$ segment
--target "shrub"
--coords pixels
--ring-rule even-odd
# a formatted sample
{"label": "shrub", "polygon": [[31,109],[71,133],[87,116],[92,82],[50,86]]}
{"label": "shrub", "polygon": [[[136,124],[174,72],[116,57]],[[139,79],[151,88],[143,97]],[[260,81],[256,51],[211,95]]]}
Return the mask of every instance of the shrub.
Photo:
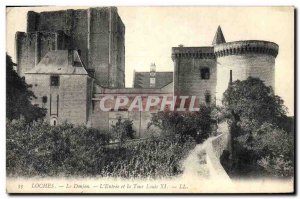
{"label": "shrub", "polygon": [[28,124],[24,118],[19,120],[7,121],[7,159],[6,164],[8,176],[93,176],[108,177],[106,176],[129,178],[129,177],[144,178],[150,177],[154,178],[178,175],[182,172],[181,166],[181,162],[195,145],[191,139],[185,138],[186,142],[180,142],[179,136],[174,136],[170,138],[155,138],[134,142],[125,143],[121,148],[117,147],[113,144],[109,144],[110,136],[108,132],[82,126],[75,126],[66,123],[58,126],[51,126],[41,120]]}
{"label": "shrub", "polygon": [[167,111],[159,112],[152,117],[150,122],[148,128],[152,126],[158,127],[162,132],[166,136],[174,135],[178,135],[183,138],[186,136],[193,137],[198,143],[202,142],[206,139],[212,134],[214,125],[216,125],[216,121],[214,117],[212,117],[212,113],[213,107],[204,106],[200,106],[200,110],[193,112],[171,112]]}
{"label": "shrub", "polygon": [[265,85],[260,79],[250,77],[246,80],[242,81],[238,80],[229,85],[228,89],[224,93],[222,102],[224,106],[223,112],[227,118],[231,134],[233,138],[232,147],[233,166],[231,169],[238,173],[252,173],[259,174],[261,170],[272,176],[289,176],[293,174],[293,130],[293,119],[286,116],[287,111],[283,101],[280,97],[275,95],[272,88]]}
{"label": "shrub", "polygon": [[120,116],[117,120],[116,124],[113,124],[112,126],[112,130],[111,130],[113,138],[117,139],[120,143],[122,143],[126,140],[129,139],[133,139],[135,136],[135,132],[133,129],[133,124],[132,120],[126,119],[122,119]]}
{"label": "shrub", "polygon": [[27,84],[23,78],[19,77],[17,73],[13,68],[16,64],[12,60],[10,56],[6,54],[6,117],[10,120],[14,119],[18,119],[22,116],[29,122],[42,118],[46,115],[46,109],[35,106],[31,104],[31,100],[36,97],[32,91],[30,90],[31,86]]}

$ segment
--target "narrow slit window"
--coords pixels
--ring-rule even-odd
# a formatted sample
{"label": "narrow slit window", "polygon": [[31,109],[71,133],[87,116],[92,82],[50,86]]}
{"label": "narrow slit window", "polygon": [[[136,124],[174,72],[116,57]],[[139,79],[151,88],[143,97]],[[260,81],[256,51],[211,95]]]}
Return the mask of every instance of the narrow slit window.
{"label": "narrow slit window", "polygon": [[43,96],[42,98],[42,102],[45,103],[47,103],[47,96]]}
{"label": "narrow slit window", "polygon": [[211,97],[210,93],[206,93],[205,98],[205,102],[208,104],[212,103],[211,102]]}

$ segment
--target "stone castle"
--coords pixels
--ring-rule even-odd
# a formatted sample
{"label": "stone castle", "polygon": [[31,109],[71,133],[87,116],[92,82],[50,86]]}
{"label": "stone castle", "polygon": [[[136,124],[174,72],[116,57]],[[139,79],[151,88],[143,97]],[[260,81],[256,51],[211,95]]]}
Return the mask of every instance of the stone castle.
{"label": "stone castle", "polygon": [[139,111],[131,112],[125,107],[119,110],[103,111],[99,110],[99,100],[108,95],[117,96],[123,95],[130,96],[138,95],[146,98],[151,95],[171,97],[175,96],[198,96],[197,103],[209,105],[219,103],[230,79],[234,80],[238,79],[243,80],[250,76],[257,77],[263,80],[265,84],[274,88],[275,60],[278,53],[278,45],[272,42],[255,40],[226,42],[220,27],[219,26],[211,46],[201,47],[187,47],[181,46],[172,48],[172,57],[174,64],[174,72],[156,72],[155,64],[152,64],[149,72],[134,72],[133,88],[125,88],[125,27],[115,7],[103,7],[78,10],[66,10],[36,13],[31,11],[27,13],[27,32],[16,32],[16,55],[18,67],[17,71],[20,76],[24,77],[27,83],[32,85],[32,89],[37,97],[31,102],[37,106],[47,108],[48,112],[46,118],[53,126],[65,121],[75,124],[80,124],[108,130],[118,117],[128,118],[132,120],[138,137],[144,137],[147,131],[147,126],[153,113],[152,111],[144,112]]}

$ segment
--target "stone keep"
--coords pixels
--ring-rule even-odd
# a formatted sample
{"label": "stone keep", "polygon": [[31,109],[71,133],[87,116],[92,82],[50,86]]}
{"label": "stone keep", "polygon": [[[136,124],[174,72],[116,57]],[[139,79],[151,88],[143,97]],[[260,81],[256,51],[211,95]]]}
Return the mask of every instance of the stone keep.
{"label": "stone keep", "polygon": [[84,65],[88,72],[92,72],[97,82],[103,87],[116,88],[125,88],[125,47],[124,43],[125,27],[115,7],[103,7],[99,8],[94,8],[74,10],[70,9],[66,10],[46,12],[37,13],[30,10],[27,15],[27,33],[19,32],[16,35],[16,55],[18,66],[18,74],[24,77],[24,73],[38,64],[41,59],[51,50],[69,50],[67,49],[77,50]]}

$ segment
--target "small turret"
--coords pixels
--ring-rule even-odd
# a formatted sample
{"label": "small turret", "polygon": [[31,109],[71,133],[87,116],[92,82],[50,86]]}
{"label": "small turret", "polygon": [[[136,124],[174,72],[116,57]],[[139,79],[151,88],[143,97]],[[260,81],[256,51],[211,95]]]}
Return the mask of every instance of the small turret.
{"label": "small turret", "polygon": [[212,45],[223,44],[221,43],[226,43],[225,39],[220,26],[219,25],[213,40]]}

